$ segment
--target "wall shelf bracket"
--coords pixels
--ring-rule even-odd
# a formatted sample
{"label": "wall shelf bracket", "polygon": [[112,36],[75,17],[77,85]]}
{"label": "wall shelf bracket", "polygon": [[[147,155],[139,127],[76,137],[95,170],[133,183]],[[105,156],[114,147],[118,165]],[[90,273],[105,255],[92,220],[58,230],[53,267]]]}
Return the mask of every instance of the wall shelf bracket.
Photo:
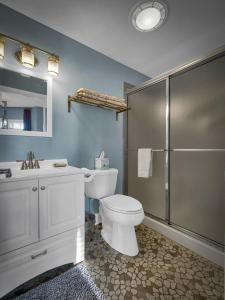
{"label": "wall shelf bracket", "polygon": [[118,116],[119,114],[130,110],[130,108],[128,107],[124,108],[124,107],[125,106],[121,107],[119,105],[116,107],[104,102],[100,104],[100,103],[98,104],[91,102],[90,99],[83,99],[73,96],[68,96],[68,101],[67,99],[68,105],[68,111],[70,114],[71,110],[71,103],[74,102],[80,103],[97,107],[107,109],[116,111],[116,121],[118,121]]}
{"label": "wall shelf bracket", "polygon": [[118,115],[121,113],[131,110],[131,109],[129,106],[128,108],[118,111],[116,111],[116,121],[118,121]]}

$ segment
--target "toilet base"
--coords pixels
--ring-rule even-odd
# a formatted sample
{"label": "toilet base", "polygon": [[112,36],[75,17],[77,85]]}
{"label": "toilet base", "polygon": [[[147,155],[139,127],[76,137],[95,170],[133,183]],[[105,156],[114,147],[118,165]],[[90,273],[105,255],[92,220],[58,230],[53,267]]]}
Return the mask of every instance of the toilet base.
{"label": "toilet base", "polygon": [[117,224],[113,224],[112,226],[112,230],[111,232],[107,232],[104,228],[104,224],[103,223],[103,228],[101,232],[101,235],[104,240],[114,249],[119,252],[125,255],[131,256],[135,256],[137,255],[139,251],[136,236],[135,229],[133,226],[129,226]]}

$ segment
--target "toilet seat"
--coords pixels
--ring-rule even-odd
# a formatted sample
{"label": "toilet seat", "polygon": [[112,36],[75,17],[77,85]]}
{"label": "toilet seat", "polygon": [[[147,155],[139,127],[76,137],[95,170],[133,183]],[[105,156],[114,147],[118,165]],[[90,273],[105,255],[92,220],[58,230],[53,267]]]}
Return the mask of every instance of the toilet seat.
{"label": "toilet seat", "polygon": [[125,214],[133,214],[142,213],[143,211],[143,209],[141,203],[137,200],[131,197],[119,194],[117,194],[101,199],[102,205],[106,208],[113,211]]}

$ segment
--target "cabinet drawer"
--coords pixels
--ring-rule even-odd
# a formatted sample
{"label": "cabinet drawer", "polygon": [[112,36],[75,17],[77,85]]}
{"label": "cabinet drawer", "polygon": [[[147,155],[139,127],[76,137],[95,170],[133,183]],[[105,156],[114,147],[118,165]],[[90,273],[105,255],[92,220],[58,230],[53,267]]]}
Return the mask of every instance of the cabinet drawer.
{"label": "cabinet drawer", "polygon": [[25,247],[4,255],[0,256],[0,297],[7,293],[19,285],[36,276],[46,271],[61,265],[69,263],[78,263],[84,259],[84,226],[78,228],[48,239]]}

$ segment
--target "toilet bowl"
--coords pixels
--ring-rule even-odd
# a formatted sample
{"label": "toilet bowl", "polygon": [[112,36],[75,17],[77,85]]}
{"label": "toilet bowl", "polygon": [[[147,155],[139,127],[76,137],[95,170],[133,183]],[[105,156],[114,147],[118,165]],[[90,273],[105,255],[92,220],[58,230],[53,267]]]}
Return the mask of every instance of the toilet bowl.
{"label": "toilet bowl", "polygon": [[135,230],[134,226],[139,225],[143,221],[144,215],[142,206],[139,201],[131,197],[126,196],[118,194],[112,196],[104,198],[100,200],[100,211],[102,219],[103,228],[101,232],[103,239],[114,249],[124,254],[131,256],[137,255],[139,251],[136,236]]}
{"label": "toilet bowl", "polygon": [[119,194],[114,195],[116,184],[118,171],[117,169],[101,170],[89,170],[85,169],[84,172],[87,179],[85,183],[85,195],[91,198],[99,199],[100,203],[100,207],[99,211],[102,219],[102,229],[101,234],[104,240],[114,249],[123,254],[131,256],[137,255],[139,251],[136,237],[135,228],[134,226],[138,225],[144,220],[144,212],[141,203],[137,200],[131,197]]}

